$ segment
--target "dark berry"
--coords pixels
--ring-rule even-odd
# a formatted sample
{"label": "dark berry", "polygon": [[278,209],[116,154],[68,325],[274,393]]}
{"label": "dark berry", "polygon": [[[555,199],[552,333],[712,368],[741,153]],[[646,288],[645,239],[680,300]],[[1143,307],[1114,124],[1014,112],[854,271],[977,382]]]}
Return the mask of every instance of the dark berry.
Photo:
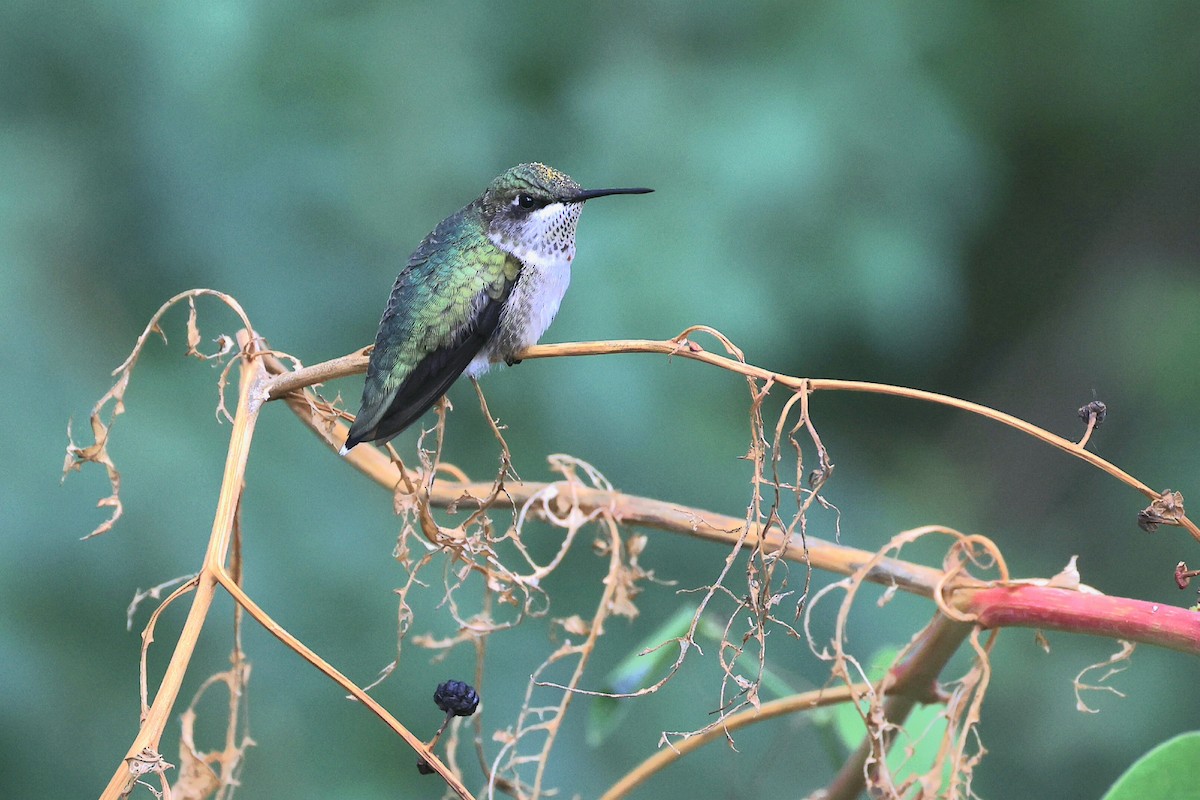
{"label": "dark berry", "polygon": [[469,716],[475,713],[479,703],[479,697],[475,689],[466,682],[451,680],[438,685],[434,695],[434,701],[438,708],[447,713],[460,716]]}

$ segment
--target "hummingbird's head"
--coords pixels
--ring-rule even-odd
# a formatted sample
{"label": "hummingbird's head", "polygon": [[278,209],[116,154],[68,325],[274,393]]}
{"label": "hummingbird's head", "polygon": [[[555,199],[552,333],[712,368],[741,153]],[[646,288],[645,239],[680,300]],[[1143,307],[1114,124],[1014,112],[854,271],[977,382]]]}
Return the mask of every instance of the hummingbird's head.
{"label": "hummingbird's head", "polygon": [[642,194],[653,190],[639,188],[586,190],[565,174],[539,163],[526,163],[509,169],[492,181],[482,198],[484,215],[488,222],[488,235],[497,246],[527,261],[532,260],[545,264],[568,262],[574,257],[576,226],[585,201],[597,197],[614,194]]}

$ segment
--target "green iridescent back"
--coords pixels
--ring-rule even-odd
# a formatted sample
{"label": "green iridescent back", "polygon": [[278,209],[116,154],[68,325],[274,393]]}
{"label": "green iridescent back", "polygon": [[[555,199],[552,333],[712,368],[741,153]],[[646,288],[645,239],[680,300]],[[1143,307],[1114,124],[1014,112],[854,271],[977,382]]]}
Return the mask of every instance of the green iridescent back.
{"label": "green iridescent back", "polygon": [[[396,280],[380,324],[363,391],[362,407],[351,431],[350,441],[366,441],[386,437],[389,428],[403,428],[428,408],[461,373],[493,329],[502,303],[519,274],[520,262],[498,249],[486,236],[479,200],[442,221],[422,242]],[[394,409],[412,409],[403,419],[394,416]],[[491,311],[481,319],[481,311]]]}

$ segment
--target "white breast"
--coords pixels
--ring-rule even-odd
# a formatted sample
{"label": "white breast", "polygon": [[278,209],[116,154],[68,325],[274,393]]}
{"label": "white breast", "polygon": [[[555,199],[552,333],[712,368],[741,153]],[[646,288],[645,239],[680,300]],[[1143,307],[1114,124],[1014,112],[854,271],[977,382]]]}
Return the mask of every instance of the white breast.
{"label": "white breast", "polygon": [[505,361],[521,349],[536,344],[549,327],[557,313],[570,282],[570,267],[574,251],[573,243],[565,252],[559,251],[550,256],[546,252],[524,247],[513,247],[511,243],[507,243],[510,252],[524,263],[520,276],[507,301],[499,322],[499,327],[489,343],[467,368],[467,374],[474,378],[486,372],[493,363]]}
{"label": "white breast", "polygon": [[570,259],[546,260],[536,265],[531,257],[522,258],[526,265],[510,299],[510,317],[516,316],[511,312],[517,312],[522,319],[513,319],[510,324],[514,325],[515,342],[520,348],[535,344],[546,331],[557,313],[570,281]]}

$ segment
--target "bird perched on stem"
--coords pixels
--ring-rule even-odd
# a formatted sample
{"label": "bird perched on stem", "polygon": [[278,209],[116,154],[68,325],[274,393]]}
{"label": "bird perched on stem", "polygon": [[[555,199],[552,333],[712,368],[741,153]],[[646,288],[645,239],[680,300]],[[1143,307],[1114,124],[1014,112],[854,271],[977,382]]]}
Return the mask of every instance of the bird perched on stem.
{"label": "bird perched on stem", "polygon": [[532,163],[515,166],[495,178],[480,197],[439,223],[414,252],[396,280],[385,308],[368,366],[361,407],[341,452],[344,456],[357,443],[388,441],[417,420],[464,372],[474,379],[498,362],[514,364],[517,352],[536,343],[554,318],[569,283],[577,223],[585,201],[614,194],[644,194],[653,190],[642,188],[584,189],[567,175],[541,164]]}

